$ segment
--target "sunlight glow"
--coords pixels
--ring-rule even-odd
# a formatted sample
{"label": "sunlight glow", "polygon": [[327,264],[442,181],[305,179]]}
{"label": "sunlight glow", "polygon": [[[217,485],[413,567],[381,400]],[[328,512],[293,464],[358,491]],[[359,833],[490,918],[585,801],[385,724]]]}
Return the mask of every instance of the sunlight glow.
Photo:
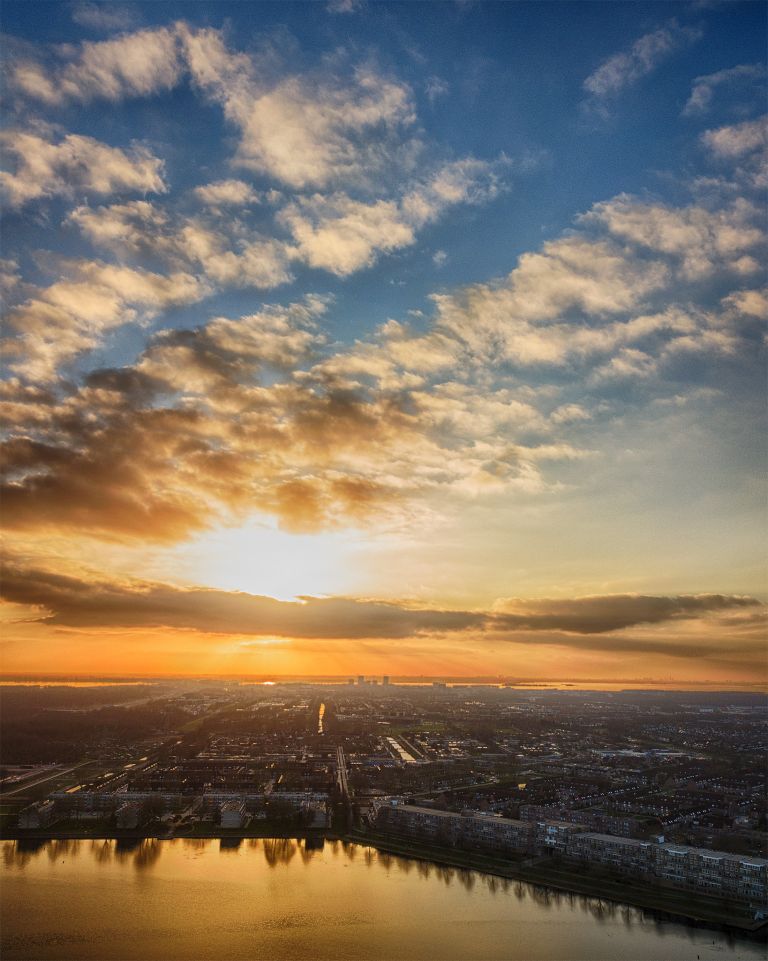
{"label": "sunlight glow", "polygon": [[261,523],[249,523],[237,528],[222,528],[206,534],[199,539],[178,549],[177,556],[184,578],[190,582],[226,590],[235,590],[287,600],[303,595],[348,594],[362,589],[362,576],[354,561],[362,546],[361,535],[348,532],[325,532],[314,534],[292,534],[281,531],[275,522],[265,521]]}

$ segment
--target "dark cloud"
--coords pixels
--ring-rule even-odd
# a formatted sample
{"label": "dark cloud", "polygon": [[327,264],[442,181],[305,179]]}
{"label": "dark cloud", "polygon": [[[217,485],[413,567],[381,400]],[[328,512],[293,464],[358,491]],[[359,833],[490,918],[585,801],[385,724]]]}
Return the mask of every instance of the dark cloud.
{"label": "dark cloud", "polygon": [[218,633],[287,636],[301,638],[404,638],[423,633],[455,632],[482,626],[485,616],[479,613],[410,608],[392,603],[341,598],[305,598],[292,602],[283,602],[264,596],[199,588],[187,589],[145,582],[132,585],[102,582],[90,583],[74,577],[8,565],[3,576],[1,589],[4,599],[18,603],[40,606],[51,612],[47,624],[81,628],[96,627],[171,627]]}
{"label": "dark cloud", "polygon": [[514,630],[555,630],[581,634],[596,634],[619,630],[641,624],[654,624],[677,619],[698,617],[735,608],[751,607],[758,603],[753,597],[712,594],[670,596],[624,595],[592,596],[573,599],[554,599],[528,600],[512,599],[501,602],[498,607],[502,612],[498,618],[498,624]]}
{"label": "dark cloud", "polygon": [[[552,601],[514,602],[519,606],[535,607],[538,614],[516,615],[495,611],[462,611],[415,607],[403,602],[359,599],[306,597],[289,603],[258,595],[202,588],[183,588],[160,583],[91,581],[7,562],[0,592],[7,601],[43,608],[47,624],[76,628],[145,628],[166,627],[224,634],[324,639],[401,639],[422,635],[440,635],[470,632],[476,637],[506,635],[508,640],[564,645],[595,650],[640,651],[692,657],[702,650],[696,640],[589,636],[640,624],[706,616],[730,609],[754,607],[760,603],[753,598],[718,595],[668,597],[638,597],[630,595]],[[545,614],[547,604],[555,610]]]}

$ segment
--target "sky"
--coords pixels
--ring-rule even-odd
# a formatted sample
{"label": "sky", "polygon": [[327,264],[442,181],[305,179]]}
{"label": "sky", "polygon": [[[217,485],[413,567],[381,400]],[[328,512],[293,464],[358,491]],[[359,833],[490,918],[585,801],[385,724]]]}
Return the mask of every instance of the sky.
{"label": "sky", "polygon": [[493,675],[522,680],[760,687],[766,682],[765,473],[766,7],[763,3],[443,2],[5,2],[3,32],[3,239],[0,275],[4,299],[2,672],[12,673]]}

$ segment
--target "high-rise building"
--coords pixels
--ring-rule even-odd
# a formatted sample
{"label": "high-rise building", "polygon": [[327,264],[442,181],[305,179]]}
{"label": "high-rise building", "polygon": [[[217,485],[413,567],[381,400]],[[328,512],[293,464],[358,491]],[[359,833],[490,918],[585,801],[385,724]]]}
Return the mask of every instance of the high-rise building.
{"label": "high-rise building", "polygon": [[383,686],[388,686],[390,683],[390,677],[386,675],[384,675],[382,679],[382,682]]}
{"label": "high-rise building", "polygon": [[364,675],[359,675],[361,676],[358,676],[357,682],[359,686],[363,686],[365,683],[365,679]]}

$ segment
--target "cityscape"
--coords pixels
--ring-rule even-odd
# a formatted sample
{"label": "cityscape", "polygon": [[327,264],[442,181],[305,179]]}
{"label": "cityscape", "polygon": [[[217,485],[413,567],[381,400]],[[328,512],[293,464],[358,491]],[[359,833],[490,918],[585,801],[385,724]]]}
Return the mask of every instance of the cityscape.
{"label": "cityscape", "polygon": [[418,683],[360,675],[345,682],[245,683],[210,679],[68,687],[6,686],[3,698],[6,763],[2,770],[3,837],[31,855],[51,839],[116,843],[130,850],[148,839],[214,839],[231,848],[253,838],[298,838],[315,847],[337,840],[635,905],[756,935],[767,927],[768,843],[765,753],[768,734],[768,696],[748,693],[668,692],[651,690],[573,691],[445,681]]}

